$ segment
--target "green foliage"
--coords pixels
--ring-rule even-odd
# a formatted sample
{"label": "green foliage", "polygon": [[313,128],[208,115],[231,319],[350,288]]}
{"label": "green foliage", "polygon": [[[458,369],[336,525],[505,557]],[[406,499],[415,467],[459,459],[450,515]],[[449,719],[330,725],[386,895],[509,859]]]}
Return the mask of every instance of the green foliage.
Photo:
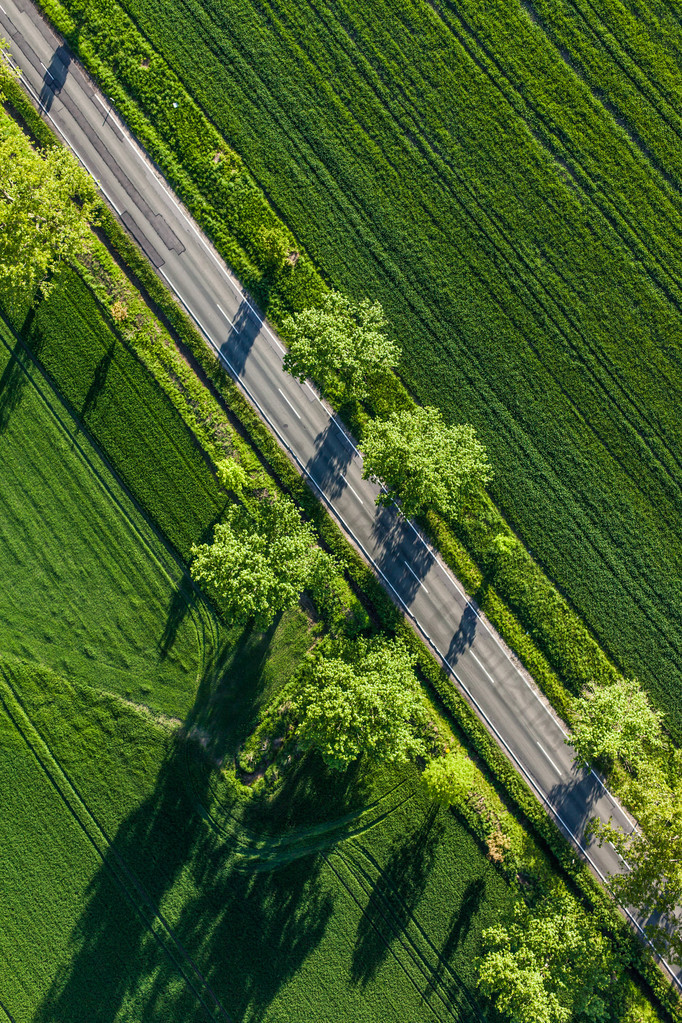
{"label": "green foliage", "polygon": [[314,556],[315,537],[311,527],[302,522],[292,502],[282,497],[271,500],[262,500],[249,509],[242,505],[232,505],[227,509],[224,520],[216,525],[211,544],[193,545],[191,572],[195,581],[202,585],[231,621],[240,624],[252,621],[257,628],[265,629],[281,611],[291,607],[297,602],[309,576]]}
{"label": "green foliage", "polygon": [[381,372],[386,373],[396,365],[400,356],[399,348],[385,334],[387,322],[379,303],[364,299],[360,302],[354,302],[340,292],[332,291],[325,295],[321,308],[311,307],[285,320],[283,326],[288,343],[288,349],[284,357],[284,367],[302,382],[309,378],[317,382],[323,394],[338,400],[361,399],[367,396],[369,379]]}
{"label": "green foliage", "polygon": [[504,1017],[516,1023],[570,1023],[574,1021],[605,1021],[611,1018],[609,991],[613,986],[617,961],[609,942],[602,936],[589,918],[565,891],[558,889],[529,910],[519,902],[515,907],[513,917],[484,931],[485,954],[478,963],[480,988],[491,998]]}
{"label": "green foliage", "polygon": [[361,756],[368,762],[404,762],[424,752],[424,744],[416,733],[416,725],[424,716],[423,699],[413,670],[414,658],[402,644],[377,637],[370,640],[359,639],[341,644],[327,653],[318,652],[303,669],[299,684],[292,698],[292,714],[299,719],[297,734],[304,748],[316,748],[330,767],[341,770]]}
{"label": "green foliage", "polygon": [[619,678],[607,685],[590,685],[574,705],[576,725],[569,741],[576,751],[576,762],[588,763],[597,761],[608,767],[621,759],[632,769],[636,770],[650,754],[662,745],[662,715],[651,708],[648,698],[635,680]]}
{"label": "green foliage", "polygon": [[672,962],[682,963],[682,925],[679,919],[678,908],[682,899],[682,785],[679,780],[682,758],[678,751],[671,766],[672,783],[652,764],[642,763],[629,794],[637,812],[637,827],[626,834],[614,825],[612,819],[605,823],[594,819],[590,828],[602,843],[609,840],[628,864],[629,870],[609,878],[608,887],[621,904],[637,907],[646,921],[644,929],[655,948]]}
{"label": "green foliage", "polygon": [[[439,1000],[447,998],[454,1019],[476,1019],[483,1011],[471,964],[480,950],[480,934],[510,902],[506,887],[466,831],[451,815],[437,814],[418,796],[403,801],[414,778],[410,775],[383,774],[363,795],[329,774],[317,760],[306,763],[275,797],[239,798],[202,756],[202,746],[177,728],[110,696],[49,674],[3,665],[0,674],[0,792],[4,803],[0,826],[0,872],[4,885],[4,922],[0,934],[0,955],[7,971],[1,999],[15,1020],[122,1023],[160,1016],[169,1023],[206,1018],[214,995],[232,1019],[309,1020],[311,991],[323,1002],[329,1023],[360,1019],[373,1023],[433,1023],[433,1008],[413,979],[416,971],[426,969]],[[276,678],[281,637],[276,633],[269,648],[260,640],[236,651],[220,680],[207,687],[194,708],[212,753],[220,749],[232,752],[238,736],[221,737],[221,722],[232,723],[232,708],[250,707],[263,690],[262,669]],[[446,947],[453,922],[463,912],[466,923],[455,946]]]}
{"label": "green foliage", "polygon": [[427,793],[435,800],[445,805],[460,805],[471,791],[474,785],[475,769],[472,760],[461,750],[429,761],[422,775],[422,780],[426,788]]}
{"label": "green foliage", "polygon": [[245,491],[249,486],[250,482],[249,477],[243,466],[234,459],[225,459],[220,462],[216,469],[216,474],[221,485],[227,490],[238,498],[242,499]]}
{"label": "green foliage", "polygon": [[345,634],[351,638],[370,626],[370,621],[367,612],[343,577],[343,566],[338,558],[319,550],[315,554],[311,570],[306,583],[306,588],[313,600],[328,630],[334,635]]}
{"label": "green foliage", "polygon": [[[542,564],[625,672],[637,675],[671,714],[670,726],[678,730],[682,627],[679,623],[679,549],[679,426],[671,412],[678,391],[680,245],[674,226],[679,220],[678,79],[672,71],[680,28],[670,12],[604,3],[599,10],[558,0],[521,4],[408,6],[401,0],[381,0],[371,19],[357,0],[342,9],[326,2],[308,17],[293,0],[272,7],[242,2],[230,8],[193,0],[191,6],[157,0],[124,0],[140,32],[112,0],[63,0],[73,20],[55,0],[42,5],[58,19],[185,198],[211,178],[194,207],[246,283],[258,285],[255,201],[231,157],[214,166],[215,151],[228,152],[185,94],[178,114],[164,100],[181,85],[151,46],[165,55],[212,121],[234,145],[282,214],[334,286],[352,295],[371,294],[381,301],[402,344],[404,376],[420,401],[442,407],[448,420],[473,422],[496,467],[495,497]],[[323,289],[303,258],[269,300],[273,315],[314,304]],[[217,167],[233,167],[233,181],[218,180]],[[546,646],[570,648],[552,631]],[[474,529],[464,542],[479,558]],[[532,571],[519,579],[533,588]]]}
{"label": "green foliage", "polygon": [[415,408],[394,412],[386,421],[370,420],[365,427],[362,443],[364,461],[363,476],[382,482],[388,490],[379,494],[378,503],[388,503],[397,497],[407,517],[434,508],[450,518],[459,518],[464,501],[477,495],[493,479],[484,447],[478,440],[472,427],[467,425],[446,425],[438,408]]}
{"label": "green foliage", "polygon": [[27,137],[5,111],[0,108],[0,290],[5,306],[17,310],[31,300],[38,285],[44,297],[50,290],[49,277],[62,262],[68,261],[91,245],[90,223],[94,221],[97,202],[93,182],[71,153],[57,147],[41,153],[33,149]]}
{"label": "green foliage", "polygon": [[[355,577],[372,596],[375,607],[381,619],[391,626],[396,624],[395,608],[366,567],[342,539],[311,496],[256,416],[218,365],[186,318],[168,298],[166,293],[135,248],[119,231],[108,212],[104,210],[103,215],[109,233],[131,264],[149,292],[163,309],[190,351],[227,398],[230,407],[240,416],[266,457],[315,519],[328,542],[344,559]],[[465,730],[471,741],[530,821],[589,898],[596,902],[614,927],[614,918],[608,914],[598,889],[587,871],[575,863],[571,851],[515,773],[461,700],[455,697],[451,687],[424,652],[420,651],[422,662],[421,666]],[[658,971],[648,959],[642,957],[626,930],[618,938],[638,960],[638,966],[674,1017],[676,1011],[669,992]],[[449,879],[452,873],[452,864],[461,862],[457,855],[448,857],[445,876]],[[430,920],[433,924],[438,906],[444,904],[440,898],[432,907]],[[31,121],[32,109],[29,104],[24,108],[26,118]],[[404,634],[406,642],[414,639],[409,629]],[[37,130],[43,130],[42,122],[37,121]],[[73,1011],[66,1014],[75,1019]]]}

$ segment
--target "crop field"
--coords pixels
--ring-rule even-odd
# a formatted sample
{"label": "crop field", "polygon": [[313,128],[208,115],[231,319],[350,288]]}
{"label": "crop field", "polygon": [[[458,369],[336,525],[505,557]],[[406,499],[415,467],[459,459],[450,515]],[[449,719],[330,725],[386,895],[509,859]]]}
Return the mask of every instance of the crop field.
{"label": "crop field", "polygon": [[[679,63],[682,24],[674,11],[654,1],[621,5],[609,0],[495,0],[483,6],[470,0],[293,1],[121,0],[122,5],[238,153],[317,264],[337,287],[381,299],[404,347],[403,376],[419,400],[437,403],[454,419],[472,421],[488,446],[497,473],[493,493],[508,518],[623,670],[641,677],[682,735],[682,500],[681,399],[682,207],[682,92]],[[101,29],[118,4],[64,0],[67,10],[100,26],[99,53],[115,67],[120,38]]]}
{"label": "crop field", "polygon": [[318,1018],[321,1004],[329,1021],[411,1020],[438,1023],[482,1018],[472,969],[482,927],[495,919],[512,895],[468,831],[450,813],[436,812],[423,800],[413,771],[334,779],[312,756],[304,759],[271,796],[249,793],[220,771],[252,729],[260,706],[286,681],[311,642],[308,619],[298,610],[288,613],[265,634],[227,629],[188,584],[182,563],[161,531],[166,527],[180,548],[202,534],[220,509],[214,481],[192,440],[134,356],[98,317],[95,301],[76,278],[69,275],[37,312],[26,347],[0,325],[1,552],[5,583],[0,600],[0,882],[2,889],[0,1008],[16,1023],[121,1023],[142,1020],[286,1021]]}
{"label": "crop field", "polygon": [[30,357],[8,331],[0,332],[0,477],[0,554],[4,584],[0,596],[0,646],[3,655],[36,661],[72,678],[97,684],[173,715],[185,715],[203,668],[204,657],[212,658],[212,620],[205,610],[186,601],[181,615],[177,594],[182,593],[183,569],[99,457]]}
{"label": "crop field", "polygon": [[[378,779],[373,807],[351,784],[335,793],[321,769],[294,777],[273,804],[240,803],[210,788],[211,766],[201,746],[179,740],[176,732],[113,697],[39,671],[4,667],[0,674],[3,806],[0,865],[4,896],[0,948],[5,968],[1,998],[16,1021],[107,1023],[126,1020],[309,1020],[325,1007],[324,1019],[449,1021],[482,1018],[471,990],[471,960],[480,927],[505,900],[504,886],[469,835],[448,814],[431,812],[410,794],[413,778]],[[222,711],[240,688],[236,674],[223,691]],[[248,651],[267,659],[276,634]],[[228,741],[217,725],[211,737]]]}

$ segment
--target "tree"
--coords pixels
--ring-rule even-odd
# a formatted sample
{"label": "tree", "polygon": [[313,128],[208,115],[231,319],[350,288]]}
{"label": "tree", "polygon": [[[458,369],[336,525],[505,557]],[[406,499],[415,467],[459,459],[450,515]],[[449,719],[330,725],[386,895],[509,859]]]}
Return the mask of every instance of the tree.
{"label": "tree", "polygon": [[[608,878],[608,887],[619,903],[637,909],[645,921],[644,930],[657,951],[678,963],[682,963],[682,923],[675,912],[682,901],[682,784],[678,782],[671,786],[655,767],[645,767],[631,787],[630,798],[637,807],[638,827],[629,834],[614,826],[611,819],[607,824],[595,818],[589,829],[598,839],[600,844],[608,840],[627,864],[627,869]],[[675,770],[678,779],[682,756],[677,751]]]}
{"label": "tree", "polygon": [[485,953],[478,962],[479,985],[485,994],[493,999],[498,1010],[515,1023],[567,1023],[574,1020],[605,1020],[609,1018],[608,991],[614,980],[616,957],[608,941],[595,927],[587,914],[566,891],[558,888],[530,911],[523,903],[516,903],[511,919],[482,931]]}
{"label": "tree", "polygon": [[7,307],[16,311],[32,298],[37,287],[44,296],[50,291],[49,279],[59,264],[87,251],[92,245],[91,223],[95,223],[98,201],[93,181],[67,150],[57,146],[38,153],[15,122],[0,109],[0,291]]}
{"label": "tree", "polygon": [[239,498],[242,498],[244,490],[248,489],[250,481],[248,474],[241,464],[237,462],[233,457],[222,461],[218,464],[216,472],[219,481],[224,488]]}
{"label": "tree", "polygon": [[432,760],[427,765],[422,775],[422,780],[429,795],[438,802],[448,805],[459,805],[474,788],[475,782],[475,767],[472,761],[461,749]]}
{"label": "tree", "polygon": [[646,695],[635,680],[618,678],[609,684],[590,684],[575,704],[576,726],[570,739],[566,740],[576,750],[576,761],[584,763],[600,761],[611,767],[619,758],[633,768],[643,761],[647,754],[662,743],[662,714],[651,708]]}
{"label": "tree", "polygon": [[314,558],[315,538],[311,527],[301,521],[294,505],[286,498],[269,502],[259,501],[253,512],[242,505],[232,505],[227,512],[225,521],[216,525],[212,544],[193,545],[191,573],[194,579],[205,588],[232,621],[241,625],[251,620],[259,628],[266,628],[279,612],[294,605],[305,585]]}
{"label": "tree", "polygon": [[388,493],[379,494],[378,503],[388,503],[394,498],[398,498],[405,514],[409,516],[433,507],[447,517],[458,517],[465,497],[479,490],[491,481],[492,474],[485,450],[470,425],[446,425],[439,410],[435,408],[416,407],[395,412],[386,420],[368,421],[362,444],[364,460],[363,476],[385,484]]}
{"label": "tree", "polygon": [[292,712],[298,720],[298,736],[303,748],[316,748],[330,767],[342,769],[362,755],[370,762],[384,761],[403,762],[424,752],[424,743],[417,733],[417,725],[424,719],[423,698],[413,669],[414,658],[403,644],[376,637],[339,643],[327,654],[319,653],[311,658],[303,669],[299,687],[292,701]]}
{"label": "tree", "polygon": [[366,397],[369,377],[378,371],[387,371],[398,363],[400,355],[399,347],[384,334],[387,322],[380,304],[366,299],[357,303],[337,291],[327,293],[320,308],[310,308],[286,319],[284,327],[289,343],[284,359],[284,368],[301,381],[309,378],[317,382],[324,394],[342,399]]}

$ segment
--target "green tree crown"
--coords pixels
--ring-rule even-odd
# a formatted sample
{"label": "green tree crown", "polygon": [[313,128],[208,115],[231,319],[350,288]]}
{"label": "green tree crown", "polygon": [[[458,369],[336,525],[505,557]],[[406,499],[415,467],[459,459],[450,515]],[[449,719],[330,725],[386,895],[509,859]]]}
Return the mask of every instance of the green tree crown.
{"label": "green tree crown", "polygon": [[68,261],[90,249],[93,243],[90,225],[96,221],[99,202],[93,181],[69,152],[59,146],[37,153],[19,127],[4,111],[0,110],[0,288],[5,304],[15,311],[31,300],[37,287],[44,296],[50,289],[49,279],[62,261]]}
{"label": "green tree crown", "polygon": [[387,322],[380,304],[365,299],[357,303],[337,291],[331,291],[325,295],[321,308],[310,308],[288,318],[283,325],[289,347],[284,359],[284,368],[301,381],[309,378],[315,381],[325,395],[342,399],[366,397],[369,377],[379,371],[386,371],[398,364],[401,349],[384,334]]}
{"label": "green tree crown", "polygon": [[252,511],[237,503],[227,510],[225,521],[216,525],[212,544],[193,545],[191,573],[196,582],[202,585],[231,620],[240,625],[252,620],[257,628],[266,628],[279,612],[295,605],[304,587],[313,563],[315,549],[315,537],[310,525],[302,522],[293,503],[286,499],[280,498],[274,501],[260,501]]}
{"label": "green tree crown", "polygon": [[369,762],[385,761],[402,762],[424,753],[424,743],[417,733],[417,726],[424,716],[423,697],[413,669],[414,658],[402,643],[376,637],[337,644],[330,653],[319,653],[310,659],[303,670],[298,689],[292,701],[293,714],[298,718],[298,735],[303,747],[317,749],[331,768],[344,768],[363,754]]}
{"label": "green tree crown", "polygon": [[364,461],[363,475],[384,484],[388,492],[379,496],[381,504],[398,498],[405,514],[409,516],[433,507],[447,517],[456,518],[460,513],[463,500],[490,482],[492,474],[485,449],[470,425],[446,425],[438,408],[416,407],[395,412],[386,420],[373,420],[366,424],[362,445]]}

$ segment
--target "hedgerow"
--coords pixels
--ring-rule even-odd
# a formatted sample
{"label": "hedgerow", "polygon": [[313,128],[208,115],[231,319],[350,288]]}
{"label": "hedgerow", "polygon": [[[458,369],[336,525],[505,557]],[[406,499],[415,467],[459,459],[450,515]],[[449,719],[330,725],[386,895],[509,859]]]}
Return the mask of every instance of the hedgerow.
{"label": "hedgerow", "polygon": [[[416,651],[422,676],[458,726],[467,747],[475,749],[491,776],[571,877],[593,906],[599,906],[603,926],[618,929],[613,909],[571,849],[451,683],[400,616],[368,566],[346,542],[292,465],[183,313],[175,305],[146,262],[107,211],[103,211],[103,225],[112,244],[131,261],[139,280],[150,292],[186,350],[198,364],[220,398],[246,429],[266,464],[306,510],[328,545],[343,561],[359,592],[369,599],[377,624],[402,636]],[[93,301],[75,276],[66,274],[55,296],[40,308],[33,327],[33,337],[39,356],[44,359],[77,407],[82,398],[83,379],[69,368],[70,351],[61,367],[57,355],[65,346],[54,345],[64,329],[81,317],[83,324],[96,319]],[[673,1014],[676,1006],[660,977],[646,956],[642,956],[639,969]],[[106,444],[106,436],[126,435],[131,419],[122,429],[96,427],[96,435]],[[641,954],[627,931],[621,932],[619,941],[639,960]],[[92,346],[87,338],[71,340],[93,350],[96,361],[99,355],[106,357],[107,345]],[[133,444],[131,465],[142,466],[149,459]],[[130,352],[117,355],[129,365],[123,381],[131,379],[131,366],[138,365]],[[109,452],[125,475],[126,455],[117,449]],[[164,402],[152,396],[151,406],[163,421]],[[163,528],[168,530],[167,513],[153,515]],[[91,396],[90,411],[97,406],[101,391]],[[140,479],[133,473],[131,480],[136,493],[140,490]],[[146,337],[152,350],[162,342]],[[104,388],[110,364],[100,377]],[[471,569],[470,586],[476,583],[475,569]],[[60,306],[65,307],[60,326]],[[214,491],[212,480],[206,493]],[[151,430],[148,442],[155,444]],[[162,494],[157,494],[160,504],[164,503]]]}
{"label": "hedgerow", "polygon": [[[675,611],[681,599],[678,572],[667,570],[679,551],[679,426],[671,409],[680,390],[678,350],[681,252],[674,225],[680,213],[679,197],[523,9],[499,4],[494,11],[437,2],[422,9],[387,0],[368,18],[360,5],[209,5],[126,0],[135,25],[114,0],[43,0],[43,7],[63,30],[236,271],[274,318],[319,296],[322,284],[307,256],[273,282],[263,269],[262,232],[274,225],[265,202],[224,139],[238,150],[319,267],[337,287],[382,299],[406,351],[402,374],[420,400],[437,402],[451,417],[473,422],[488,446],[498,474],[493,495],[591,631],[623,670],[640,675],[678,729],[682,629]],[[595,671],[593,645],[562,609],[559,628],[553,626],[552,601],[525,601],[539,576],[535,566],[517,564],[513,578],[495,579],[495,591],[524,621],[562,681],[573,691]],[[460,539],[483,568],[475,539],[462,531]],[[376,409],[403,395],[376,395]]]}

